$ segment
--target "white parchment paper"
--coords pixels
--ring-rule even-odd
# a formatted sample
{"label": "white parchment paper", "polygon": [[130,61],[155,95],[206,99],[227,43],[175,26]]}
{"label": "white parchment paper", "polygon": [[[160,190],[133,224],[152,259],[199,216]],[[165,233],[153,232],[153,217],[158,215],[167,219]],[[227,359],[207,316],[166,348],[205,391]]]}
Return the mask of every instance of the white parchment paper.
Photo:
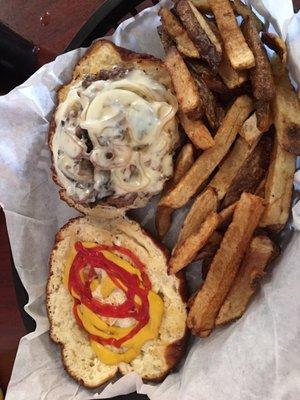
{"label": "white parchment paper", "polygon": [[[37,330],[21,339],[6,399],[11,400],[84,400],[92,398],[105,398],[134,391],[147,394],[151,399],[248,400],[300,400],[300,233],[293,234],[285,251],[277,261],[271,279],[267,280],[243,317],[238,321],[225,328],[216,330],[208,339],[193,339],[188,353],[179,370],[168,376],[161,385],[145,385],[136,374],[130,374],[109,385],[99,394],[86,390],[69,378],[63,369],[59,348],[49,340],[47,319],[44,302],[48,259],[56,231],[76,213],[59,199],[57,186],[52,182],[50,170],[50,155],[47,145],[47,133],[50,116],[54,106],[56,89],[70,78],[73,67],[86,50],[79,49],[58,57],[54,62],[44,66],[26,82],[5,96],[0,97],[0,200],[5,212],[9,236],[15,264],[21,279],[29,295],[26,311],[36,320]],[[271,22],[275,30],[287,39],[290,55],[290,69],[296,82],[300,83],[300,15],[293,15],[292,0],[254,0],[249,2]],[[136,51],[149,53],[162,58],[163,52],[156,30],[159,22],[157,5],[122,23],[112,38],[115,43]],[[147,209],[131,212],[144,226],[153,231],[155,199]],[[183,217],[182,212],[178,212],[174,225],[165,242],[170,245]],[[300,227],[300,206],[294,210],[294,217]],[[160,3],[170,5],[170,1],[166,0]],[[193,279],[193,271],[188,276]]]}

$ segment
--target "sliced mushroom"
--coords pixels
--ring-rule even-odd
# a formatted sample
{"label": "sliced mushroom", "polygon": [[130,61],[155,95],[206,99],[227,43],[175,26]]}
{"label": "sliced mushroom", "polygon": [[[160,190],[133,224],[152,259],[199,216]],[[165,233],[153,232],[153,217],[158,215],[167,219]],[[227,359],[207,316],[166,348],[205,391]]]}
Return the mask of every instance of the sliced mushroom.
{"label": "sliced mushroom", "polygon": [[93,182],[93,167],[92,163],[88,160],[84,159],[76,160],[68,156],[67,154],[63,153],[58,160],[58,167],[66,177],[76,182],[83,183],[87,184]]}

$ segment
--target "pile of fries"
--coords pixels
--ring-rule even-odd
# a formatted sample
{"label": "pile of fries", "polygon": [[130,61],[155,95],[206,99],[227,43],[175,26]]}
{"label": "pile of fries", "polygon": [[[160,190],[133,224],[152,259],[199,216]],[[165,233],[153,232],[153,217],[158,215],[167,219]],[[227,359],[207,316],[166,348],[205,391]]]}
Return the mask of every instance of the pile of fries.
{"label": "pile of fries", "polygon": [[[271,238],[282,230],[288,220],[291,204],[296,158],[300,153],[300,102],[290,82],[286,66],[288,53],[282,39],[265,31],[265,27],[249,7],[239,0],[176,0],[172,9],[160,8],[161,25],[158,29],[166,54],[165,63],[172,79],[179,106],[178,118],[187,142],[180,150],[175,166],[175,173],[164,189],[157,209],[156,220],[157,231],[161,238],[167,233],[172,223],[172,214],[174,210],[185,206],[191,199],[195,199],[183,224],[169,262],[169,272],[175,274],[196,260],[202,261],[202,287],[189,300],[188,326],[194,334],[204,337],[208,336],[214,327],[224,324],[242,316],[269,264],[280,251]],[[264,44],[275,54],[269,59]]]}

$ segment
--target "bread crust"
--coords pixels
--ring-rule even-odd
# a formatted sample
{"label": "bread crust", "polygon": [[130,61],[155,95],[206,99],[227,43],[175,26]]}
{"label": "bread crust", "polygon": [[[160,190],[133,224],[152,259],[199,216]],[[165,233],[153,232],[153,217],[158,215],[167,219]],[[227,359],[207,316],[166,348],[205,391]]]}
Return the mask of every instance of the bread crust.
{"label": "bread crust", "polygon": [[[55,112],[59,104],[65,100],[69,89],[76,81],[81,80],[88,74],[96,74],[101,69],[111,68],[115,65],[138,69],[142,70],[167,88],[173,90],[171,79],[162,61],[151,55],[136,53],[124,48],[117,46],[106,39],[98,41],[88,49],[84,56],[79,61],[74,69],[72,77],[69,82],[61,86],[57,91],[56,107],[51,118],[48,134],[48,144],[51,151],[52,171],[52,176],[53,180],[60,188],[59,192],[60,198],[70,206],[76,209],[83,214],[106,218],[114,218],[125,214],[128,209],[142,207],[146,205],[152,194],[147,195],[142,197],[138,196],[124,206],[111,206],[103,202],[98,202],[92,205],[76,202],[67,195],[66,190],[59,181],[54,167],[53,148],[53,139],[56,129],[55,116]],[[97,55],[101,59],[100,55],[104,52],[110,51],[111,60],[109,65],[104,65],[96,59]],[[176,146],[176,139],[174,142],[174,149]]]}
{"label": "bread crust", "polygon": [[[70,377],[82,385],[89,389],[98,388],[119,374],[124,375],[120,369],[116,365],[116,372],[106,377],[106,379],[95,385],[90,385],[73,373],[69,367],[65,357],[65,350],[66,344],[59,340],[57,338],[54,332],[52,316],[50,312],[49,302],[51,294],[50,289],[51,279],[53,275],[53,271],[52,266],[55,252],[58,250],[60,242],[65,238],[65,233],[75,224],[83,220],[88,218],[92,224],[93,219],[88,217],[76,217],[69,220],[60,230],[55,237],[55,243],[49,259],[49,273],[46,288],[46,306],[48,317],[50,324],[49,334],[52,341],[59,344],[65,371],[69,374]],[[179,362],[185,353],[188,337],[188,330],[185,323],[185,329],[181,338],[172,342],[165,347],[164,356],[167,367],[161,374],[152,378],[146,377],[142,377],[145,382],[161,382],[166,376]],[[142,234],[152,241],[153,246],[163,254],[167,275],[167,264],[169,257],[169,252],[163,245],[155,240],[148,232],[141,228],[140,229]],[[179,282],[178,294],[185,305],[186,299],[186,284],[183,272],[177,275]],[[139,226],[137,222],[126,219],[130,224]]]}

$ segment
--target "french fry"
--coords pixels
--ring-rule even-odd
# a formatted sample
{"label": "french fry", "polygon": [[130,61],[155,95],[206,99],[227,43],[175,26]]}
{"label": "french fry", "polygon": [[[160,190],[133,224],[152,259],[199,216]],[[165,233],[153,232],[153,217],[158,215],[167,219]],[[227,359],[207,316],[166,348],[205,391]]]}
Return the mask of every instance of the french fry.
{"label": "french fry", "polygon": [[245,82],[247,81],[249,76],[247,70],[235,70],[232,66],[229,60],[227,55],[223,52],[223,57],[220,64],[219,65],[218,71],[223,81],[229,89],[234,89],[240,86]]}
{"label": "french fry", "polygon": [[211,8],[210,7],[208,3],[208,0],[192,0],[192,2],[196,8],[197,7],[199,10],[203,11],[207,11]]}
{"label": "french fry", "polygon": [[273,232],[278,232],[283,229],[288,219],[290,209],[293,186],[293,181],[296,163],[296,156],[288,152],[279,145],[277,137],[275,137],[271,159],[271,161],[267,176],[265,188],[265,193],[266,207],[260,222],[260,227],[266,228]]}
{"label": "french fry", "polygon": [[277,63],[275,60],[272,64],[274,75],[276,79],[276,94],[272,102],[272,107],[274,118],[274,123],[276,130],[279,143],[285,150],[297,155],[300,155],[300,101],[295,91],[292,86],[285,68],[277,58]]}
{"label": "french fry", "polygon": [[228,87],[224,84],[220,77],[217,75],[209,68],[202,63],[197,60],[189,60],[188,65],[194,72],[197,79],[199,77],[200,79],[204,81],[207,86],[212,92],[221,93],[221,94],[225,93],[229,93]]}
{"label": "french fry", "polygon": [[166,56],[165,60],[165,64],[171,76],[175,91],[179,104],[180,108],[189,118],[196,119],[201,115],[201,110],[203,106],[201,102],[201,98],[199,94],[197,83],[188,69],[185,63],[177,49],[175,47],[171,47]]}
{"label": "french fry", "polygon": [[[183,146],[178,156],[175,164],[173,177],[166,183],[164,188],[163,193],[165,193],[177,184],[182,177],[188,170],[192,165],[194,161],[193,151],[193,146],[189,143]],[[173,209],[166,207],[162,207],[158,205],[156,213],[156,227],[159,237],[162,238],[167,233],[170,228],[172,221],[172,217]]]}
{"label": "french fry", "polygon": [[182,126],[185,132],[189,138],[196,148],[200,149],[205,150],[213,146],[215,142],[209,131],[205,125],[201,120],[191,120],[183,113],[179,111],[179,119]]}
{"label": "french fry", "polygon": [[193,260],[201,248],[203,248],[215,230],[218,224],[218,213],[209,214],[198,230],[189,236],[178,246],[174,250],[170,259],[169,264],[170,271],[173,275],[176,273],[193,261]]}
{"label": "french fry", "polygon": [[162,25],[157,28],[157,31],[160,38],[162,44],[165,51],[166,54],[170,48],[171,47],[175,44],[174,43],[172,39],[163,26]]}
{"label": "french fry", "polygon": [[271,104],[269,101],[259,100],[257,101],[256,102],[256,107],[257,125],[258,129],[262,132],[267,132],[273,123],[273,116],[271,108]]}
{"label": "french fry", "polygon": [[197,255],[194,261],[199,261],[204,259],[213,257],[217,251],[219,247],[222,240],[223,236],[222,234],[216,231],[215,231],[208,240],[207,243]]}
{"label": "french fry", "polygon": [[215,17],[225,48],[227,54],[231,64],[234,69],[248,69],[254,67],[255,63],[254,55],[247,44],[243,35],[238,25],[232,8],[229,0],[209,0],[209,4]]}
{"label": "french fry", "polygon": [[234,280],[241,262],[249,244],[254,231],[258,224],[264,208],[262,199],[254,195],[243,193],[234,211],[233,219],[226,232],[219,248],[210,266],[208,274],[201,289],[198,293],[189,312],[187,320],[187,324],[194,334],[201,336],[207,336],[214,327],[216,318]]}
{"label": "french fry", "polygon": [[199,58],[200,56],[199,52],[194,44],[188,35],[185,29],[180,22],[170,10],[164,7],[162,7],[159,12],[159,15],[161,18],[162,25],[164,29],[170,37],[176,44],[178,51],[185,56],[195,58]]}
{"label": "french fry", "polygon": [[247,145],[252,146],[257,140],[261,135],[261,131],[258,129],[257,124],[257,119],[256,112],[255,112],[245,121],[240,131],[240,136],[244,138],[244,140],[249,144]]}
{"label": "french fry", "polygon": [[222,230],[222,231],[227,229],[232,220],[233,214],[236,206],[238,202],[236,202],[221,210],[218,215],[219,215],[219,222],[218,229]]}
{"label": "french fry", "polygon": [[285,65],[287,62],[287,48],[285,43],[283,39],[280,37],[272,33],[268,32],[263,32],[261,38],[263,43],[267,45],[267,46],[278,54],[280,58],[282,63]]}
{"label": "french fry", "polygon": [[253,22],[258,32],[260,32],[264,30],[264,25],[261,20],[257,17],[255,13],[253,12],[251,7],[245,4],[240,0],[233,0],[232,2],[232,6],[234,10],[238,15],[242,16],[244,20],[248,19],[248,18],[252,19]]}
{"label": "french fry", "polygon": [[204,60],[214,69],[216,69],[221,60],[222,56],[222,46],[220,42],[200,12],[196,8],[192,3],[187,0],[178,0],[175,5],[175,9],[181,21],[198,50]]}
{"label": "french fry", "polygon": [[231,321],[241,317],[244,313],[251,298],[258,288],[259,281],[265,274],[265,270],[267,266],[278,253],[278,250],[272,241],[266,236],[255,236],[252,240],[229,292],[220,310],[216,319],[216,326],[225,324]]}
{"label": "french fry", "polygon": [[255,192],[256,195],[260,197],[265,198],[265,192],[266,178],[264,178],[260,183]]}
{"label": "french fry", "polygon": [[212,180],[209,184],[209,187],[211,187],[216,191],[219,202],[223,199],[234,180],[240,169],[245,162],[248,157],[252,154],[257,144],[258,138],[250,147],[248,144],[241,136],[236,141],[232,149],[221,165],[220,168]]}
{"label": "french fry", "polygon": [[195,77],[199,88],[199,92],[201,96],[202,94],[204,107],[204,112],[209,123],[209,124],[213,130],[217,130],[219,127],[223,118],[224,118],[225,113],[222,107],[218,103],[215,97],[202,79]]}
{"label": "french fry", "polygon": [[242,31],[249,47],[254,55],[255,59],[255,65],[250,71],[250,76],[252,87],[253,92],[255,99],[260,100],[269,101],[274,97],[275,93],[275,85],[269,60],[264,47],[262,43],[258,32],[252,19],[247,17],[243,24]]}
{"label": "french fry", "polygon": [[244,95],[237,98],[225,116],[219,129],[214,139],[215,141],[215,145],[201,154],[191,168],[173,189],[161,199],[161,205],[168,206],[175,209],[184,205],[197,191],[219,164],[227,153],[235,139],[238,132],[253,109],[253,102],[248,96]]}
{"label": "french fry", "polygon": [[254,193],[262,180],[266,176],[270,162],[272,147],[272,138],[268,135],[262,138],[253,151],[247,158],[234,178],[227,192],[223,202],[223,206],[226,207],[235,202],[239,199],[242,192]]}
{"label": "french fry", "polygon": [[208,188],[196,198],[185,219],[182,227],[179,234],[176,246],[179,245],[187,239],[191,235],[198,230],[205,219],[209,214],[216,211],[218,204],[216,192],[212,188]]}

